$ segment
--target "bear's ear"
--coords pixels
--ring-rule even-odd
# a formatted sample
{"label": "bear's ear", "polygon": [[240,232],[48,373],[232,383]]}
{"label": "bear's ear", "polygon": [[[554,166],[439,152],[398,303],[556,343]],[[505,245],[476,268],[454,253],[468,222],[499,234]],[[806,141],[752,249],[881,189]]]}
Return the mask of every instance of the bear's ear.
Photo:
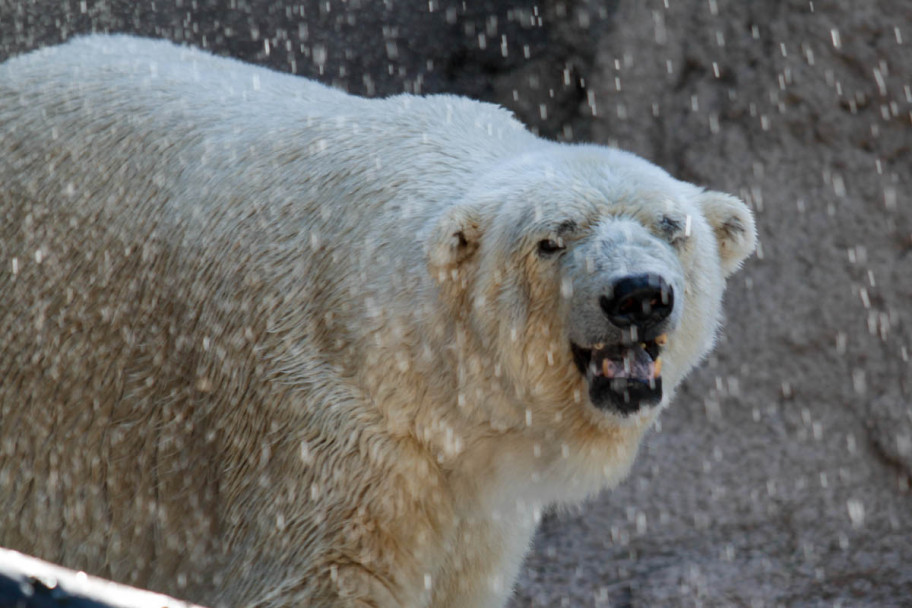
{"label": "bear's ear", "polygon": [[708,191],[701,194],[700,201],[704,216],[713,229],[717,240],[723,273],[727,277],[739,268],[744,259],[754,251],[756,244],[756,230],[753,215],[745,203],[737,198],[720,192]]}
{"label": "bear's ear", "polygon": [[456,276],[458,268],[472,258],[478,249],[482,231],[480,215],[476,209],[467,205],[460,205],[449,208],[438,221],[428,243],[428,267],[433,277],[441,283]]}

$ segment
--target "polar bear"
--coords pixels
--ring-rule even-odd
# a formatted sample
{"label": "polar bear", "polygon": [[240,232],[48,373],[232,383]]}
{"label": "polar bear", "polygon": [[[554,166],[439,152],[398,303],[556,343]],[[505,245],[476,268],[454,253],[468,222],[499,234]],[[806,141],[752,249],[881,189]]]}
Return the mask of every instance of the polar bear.
{"label": "polar bear", "polygon": [[735,198],[676,180],[649,162],[613,148],[548,142],[529,133],[502,108],[452,96],[360,99],[315,83],[163,42],[120,36],[91,36],[10,60],[0,67],[0,444],[0,544],[115,580],[215,606],[500,606],[505,603],[543,507],[580,500],[624,478],[643,435],[682,379],[714,344],[725,280],[754,248],[754,222],[747,206]]}

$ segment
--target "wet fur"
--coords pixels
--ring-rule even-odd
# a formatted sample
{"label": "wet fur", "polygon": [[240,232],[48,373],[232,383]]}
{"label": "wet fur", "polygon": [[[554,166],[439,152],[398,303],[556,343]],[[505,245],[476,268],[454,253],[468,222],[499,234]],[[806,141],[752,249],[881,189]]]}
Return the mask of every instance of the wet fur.
{"label": "wet fur", "polygon": [[630,200],[623,213],[651,231],[664,217],[638,194],[640,180],[656,177],[695,217],[694,253],[680,257],[692,298],[666,365],[676,384],[712,344],[725,277],[753,247],[753,225],[746,208],[727,199],[715,206],[709,226],[700,207],[711,195],[672,179],[638,158],[602,148],[556,144],[537,139],[499,108],[455,97],[359,99],[307,81],[164,43],[117,37],[91,37],[13,60],[0,67],[0,367],[0,544],[89,572],[208,604],[271,606],[502,606],[508,595],[542,508],[559,500],[577,501],[623,478],[657,409],[624,418],[593,409],[566,346],[566,310],[555,279],[500,226],[512,211],[495,188],[549,172],[566,198],[573,183],[623,183],[565,202],[596,223],[619,212],[609,205]]}

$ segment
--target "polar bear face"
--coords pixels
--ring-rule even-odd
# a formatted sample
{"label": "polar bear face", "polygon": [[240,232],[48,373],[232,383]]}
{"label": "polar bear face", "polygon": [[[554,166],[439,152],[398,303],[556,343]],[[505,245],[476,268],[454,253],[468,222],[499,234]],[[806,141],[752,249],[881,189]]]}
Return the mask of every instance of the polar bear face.
{"label": "polar bear face", "polygon": [[673,179],[661,169],[629,153],[591,146],[555,146],[551,149],[519,158],[494,169],[474,186],[465,201],[451,209],[438,228],[436,249],[432,249],[432,270],[450,284],[447,297],[468,317],[472,332],[485,346],[490,365],[504,376],[525,405],[539,411],[554,404],[583,403],[602,413],[623,417],[667,402],[680,380],[712,347],[721,317],[721,302],[726,278],[754,248],[754,225],[750,211],[740,200]]}

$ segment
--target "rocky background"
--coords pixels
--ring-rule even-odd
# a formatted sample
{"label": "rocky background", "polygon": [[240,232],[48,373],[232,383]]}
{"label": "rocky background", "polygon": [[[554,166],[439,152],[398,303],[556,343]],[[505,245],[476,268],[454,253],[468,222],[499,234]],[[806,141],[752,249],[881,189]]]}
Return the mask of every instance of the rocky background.
{"label": "rocky background", "polygon": [[758,253],[732,281],[727,297],[728,325],[715,354],[687,383],[646,443],[628,482],[579,509],[547,516],[517,586],[512,606],[912,606],[912,165],[912,12],[907,0],[538,0],[0,0],[0,59],[90,31],[130,32],[180,41],[321,80],[363,95],[454,92],[506,105],[541,135],[562,140],[599,142],[633,150],[684,179],[741,195],[757,213],[761,243]]}

